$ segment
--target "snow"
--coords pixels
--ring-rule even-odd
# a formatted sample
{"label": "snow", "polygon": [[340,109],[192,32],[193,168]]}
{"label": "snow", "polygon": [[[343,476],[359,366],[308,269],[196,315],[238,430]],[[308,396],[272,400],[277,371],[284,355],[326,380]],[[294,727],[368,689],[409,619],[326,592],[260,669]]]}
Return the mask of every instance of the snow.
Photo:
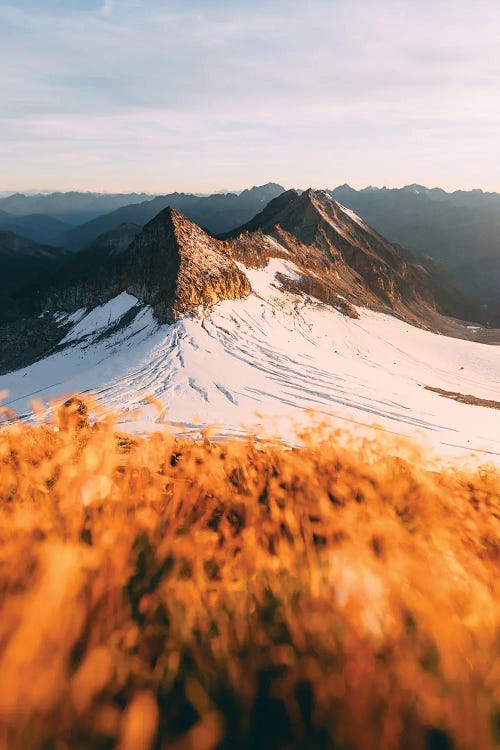
{"label": "snow", "polygon": [[[59,326],[67,325],[69,323],[74,323],[78,322],[84,316],[86,312],[86,308],[81,308],[76,311],[70,314],[65,312],[57,312],[53,314],[54,319]],[[38,318],[43,318],[46,313],[42,313]]]}
{"label": "snow", "polygon": [[289,252],[287,248],[280,243],[273,237],[270,235],[265,235],[266,239],[272,243],[273,245],[278,247],[280,251],[289,256]]}
{"label": "snow", "polygon": [[127,312],[137,303],[137,299],[128,293],[124,292],[105,304],[94,309],[82,317],[69,316],[67,320],[71,321],[78,320],[77,325],[73,326],[65,337],[60,343],[63,344],[89,336],[92,336],[120,320],[126,312]]}
{"label": "snow", "polygon": [[365,223],[355,212],[343,205],[339,203],[339,205],[343,211],[345,213],[355,222],[360,226],[365,229],[367,229],[367,225]]}
{"label": "snow", "polygon": [[250,282],[253,293],[261,296],[269,301],[273,300],[278,303],[283,300],[283,291],[276,277],[280,274],[296,281],[300,280],[302,276],[301,272],[296,265],[289,261],[277,258],[271,258],[265,268],[257,269],[249,269],[241,263],[237,263],[238,267],[245,273]]}
{"label": "snow", "polygon": [[[254,291],[247,299],[225,301],[184,317],[172,325],[157,325],[149,308],[144,306],[129,325],[111,330],[108,337],[96,336],[139,302],[130,295],[122,295],[85,315],[67,334],[68,347],[29,367],[0,377],[0,389],[11,391],[6,403],[18,414],[29,415],[29,403],[35,398],[44,400],[74,392],[95,391],[103,404],[121,412],[119,428],[134,432],[161,429],[164,424],[198,433],[202,425],[217,425],[216,434],[223,436],[242,434],[250,427],[259,435],[280,436],[293,441],[294,424],[308,423],[311,412],[335,425],[369,434],[380,427],[398,435],[419,435],[443,457],[476,453],[481,460],[500,463],[499,411],[460,403],[424,389],[425,385],[493,400],[497,399],[500,379],[500,348],[441,336],[415,328],[392,316],[359,308],[360,318],[355,320],[313,300],[284,291],[275,275],[279,273],[294,279],[300,273],[289,260],[273,258],[265,269],[245,269]],[[151,395],[161,402],[161,411],[146,400]]]}

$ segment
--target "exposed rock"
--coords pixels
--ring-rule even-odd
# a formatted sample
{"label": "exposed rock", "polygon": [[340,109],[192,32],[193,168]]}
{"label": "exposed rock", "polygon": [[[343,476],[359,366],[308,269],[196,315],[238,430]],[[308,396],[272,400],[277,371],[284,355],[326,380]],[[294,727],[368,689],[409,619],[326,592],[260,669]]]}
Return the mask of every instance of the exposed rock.
{"label": "exposed rock", "polygon": [[495,409],[500,409],[500,402],[493,400],[480,398],[469,394],[462,394],[458,392],[450,391],[441,388],[430,386],[424,386],[425,390],[431,391],[443,397],[455,400],[461,403]]}
{"label": "exposed rock", "polygon": [[163,322],[175,319],[180,315],[201,305],[212,305],[224,299],[235,299],[248,295],[251,289],[248,279],[231,258],[226,244],[211,237],[199,227],[175,210],[167,208],[145,227],[143,232],[134,241],[124,257],[124,288],[144,302],[152,306],[158,319]]}

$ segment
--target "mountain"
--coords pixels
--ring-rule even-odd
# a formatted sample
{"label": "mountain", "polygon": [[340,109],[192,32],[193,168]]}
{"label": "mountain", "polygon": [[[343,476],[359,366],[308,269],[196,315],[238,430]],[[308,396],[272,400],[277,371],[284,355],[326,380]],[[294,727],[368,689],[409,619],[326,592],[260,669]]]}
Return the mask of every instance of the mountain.
{"label": "mountain", "polygon": [[244,276],[225,251],[224,244],[208,235],[200,228],[174,209],[166,208],[150,221],[123,252],[109,254],[98,274],[88,275],[74,280],[73,284],[58,284],[47,291],[43,304],[46,310],[48,306],[70,313],[79,308],[87,308],[101,304],[122,291],[133,294],[144,303],[151,306],[157,319],[162,322],[171,322],[179,315],[199,305],[212,304],[231,295],[237,297],[249,293],[250,289]]}
{"label": "mountain", "polygon": [[0,320],[0,335],[6,344],[0,355],[0,367],[6,371],[36,359],[64,340],[65,326],[60,321],[66,317],[70,323],[78,311],[99,307],[123,292],[136,295],[142,304],[150,305],[158,321],[171,322],[180,315],[200,305],[209,305],[231,296],[237,298],[250,292],[249,282],[228,254],[225,244],[212,237],[173,209],[167,207],[138,233],[136,225],[125,225],[98,239],[91,248],[71,258],[44,284],[32,289],[30,294],[21,296]]}
{"label": "mountain", "polygon": [[[218,229],[231,227],[259,211],[270,199],[284,189],[279,186],[271,184],[247,190],[238,195],[215,195],[201,198],[193,195],[175,194],[124,207],[67,233],[67,225],[52,217],[43,215],[19,216],[0,211],[0,229],[4,228],[27,237],[41,244],[58,244],[69,237],[72,250],[79,249],[74,254],[74,259],[67,259],[65,253],[60,253],[61,268],[54,264],[45,270],[51,275],[53,283],[61,283],[82,274],[87,277],[97,273],[112,254],[126,249],[142,227],[169,204],[187,206],[187,212],[200,217],[209,225]],[[9,208],[20,210],[28,205],[24,198],[35,199],[33,205],[49,207],[57,204],[61,207],[75,205],[70,201],[86,201],[87,207],[101,197],[90,194],[71,193],[46,196],[12,196],[8,200]],[[40,277],[40,264],[34,262],[32,272],[28,270],[29,260],[25,258],[22,277],[11,285],[13,290],[19,289],[43,279],[44,283],[48,281],[46,272]],[[31,295],[33,299],[37,299],[37,291],[33,288]],[[121,198],[125,196],[103,196],[106,200],[110,198]],[[4,268],[0,258],[0,272]],[[0,305],[5,308],[5,300]]]}
{"label": "mountain", "polygon": [[[368,223],[392,242],[396,242],[414,252],[428,255],[446,264],[469,291],[486,301],[498,294],[498,287],[492,283],[488,269],[500,266],[500,195],[495,193],[484,193],[478,190],[448,193],[438,188],[429,189],[419,185],[411,185],[401,189],[373,188],[357,191],[347,185],[342,185],[329,192],[338,201],[358,214]],[[475,272],[471,275],[471,265],[475,265]]]}
{"label": "mountain", "polygon": [[0,230],[14,233],[38,243],[59,245],[58,240],[61,236],[68,228],[66,224],[52,217],[39,214],[34,214],[19,216],[0,210]]}
{"label": "mountain", "polygon": [[480,257],[458,266],[455,272],[457,276],[467,280],[467,285],[476,296],[492,300],[496,298],[500,301],[500,257],[487,257]]}
{"label": "mountain", "polygon": [[70,191],[72,192],[58,192],[47,194],[34,194],[26,195],[19,192],[0,199],[0,209],[15,215],[42,214],[50,216],[69,224],[80,224],[125,205],[142,202],[153,197],[145,193],[113,194]]}
{"label": "mountain", "polygon": [[180,211],[200,225],[215,233],[224,232],[247,221],[259,211],[272,199],[284,191],[283,187],[273,183],[245,190],[238,194],[216,194],[209,196],[199,196],[182,193],[173,193],[132,205],[128,205],[70,230],[63,239],[65,246],[74,251],[89,246],[99,235],[114,229],[124,223],[132,223],[144,225],[153,219],[160,211],[169,206]]}
{"label": "mountain", "polygon": [[39,244],[10,232],[0,231],[0,290],[1,304],[5,305],[6,299],[46,277],[50,272],[60,261],[62,253],[60,248]]}
{"label": "mountain", "polygon": [[[107,237],[108,256],[93,274],[66,276],[40,290],[37,308],[0,321],[1,365],[0,389],[11,392],[5,405],[30,419],[30,399],[60,398],[62,394],[95,391],[100,402],[121,412],[120,429],[152,431],[167,423],[178,429],[198,432],[202,425],[216,425],[219,436],[245,433],[248,426],[260,436],[270,431],[294,443],[294,424],[301,425],[307,417],[305,410],[369,434],[374,422],[401,435],[420,429],[443,452],[483,451],[488,460],[500,460],[500,447],[494,403],[499,373],[498,348],[479,341],[499,341],[499,333],[442,316],[442,301],[428,269],[394,246],[322,191],[307,190],[301,195],[292,190],[272,201],[248,227],[228,238],[214,238],[173,208],[165,209],[136,234],[136,227],[121,228],[125,239]],[[137,235],[125,250],[130,232]]]}
{"label": "mountain", "polygon": [[[286,245],[290,245],[289,235],[298,239],[307,247],[313,248],[313,258],[308,259],[308,268],[315,268],[321,283],[341,292],[351,301],[373,307],[387,307],[409,319],[418,320],[420,306],[428,306],[447,316],[479,319],[481,315],[478,305],[440,265],[437,273],[437,264],[416,256],[390,243],[361,220],[358,216],[331,199],[326,191],[307,190],[300,195],[292,189],[280,196],[249,222],[225,236],[236,236],[244,232],[260,230],[266,233],[277,232],[276,236]],[[427,309],[419,322],[429,317]]]}

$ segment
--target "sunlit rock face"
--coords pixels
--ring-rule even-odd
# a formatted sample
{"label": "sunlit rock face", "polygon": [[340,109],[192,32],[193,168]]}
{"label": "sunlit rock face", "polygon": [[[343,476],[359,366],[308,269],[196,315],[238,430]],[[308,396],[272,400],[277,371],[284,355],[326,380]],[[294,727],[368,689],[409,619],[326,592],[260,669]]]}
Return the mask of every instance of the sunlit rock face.
{"label": "sunlit rock face", "polygon": [[127,254],[124,272],[126,289],[142,301],[152,306],[159,321],[164,322],[177,319],[180,315],[201,305],[209,306],[226,299],[237,299],[248,295],[251,290],[249,281],[229,255],[224,243],[211,237],[195,224],[173,209],[168,208],[148,224],[132,244]]}

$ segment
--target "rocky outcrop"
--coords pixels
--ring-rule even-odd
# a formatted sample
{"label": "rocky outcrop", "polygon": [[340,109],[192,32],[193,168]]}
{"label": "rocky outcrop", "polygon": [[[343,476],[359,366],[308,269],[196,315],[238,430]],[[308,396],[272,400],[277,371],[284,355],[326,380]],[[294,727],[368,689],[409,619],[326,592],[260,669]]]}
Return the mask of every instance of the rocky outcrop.
{"label": "rocky outcrop", "polygon": [[139,299],[152,306],[159,321],[164,322],[170,321],[200,305],[210,306],[222,300],[240,298],[249,294],[251,289],[248,279],[231,258],[226,244],[209,236],[203,230],[174,209],[167,208],[147,225],[128,250],[124,259],[124,288]]}

